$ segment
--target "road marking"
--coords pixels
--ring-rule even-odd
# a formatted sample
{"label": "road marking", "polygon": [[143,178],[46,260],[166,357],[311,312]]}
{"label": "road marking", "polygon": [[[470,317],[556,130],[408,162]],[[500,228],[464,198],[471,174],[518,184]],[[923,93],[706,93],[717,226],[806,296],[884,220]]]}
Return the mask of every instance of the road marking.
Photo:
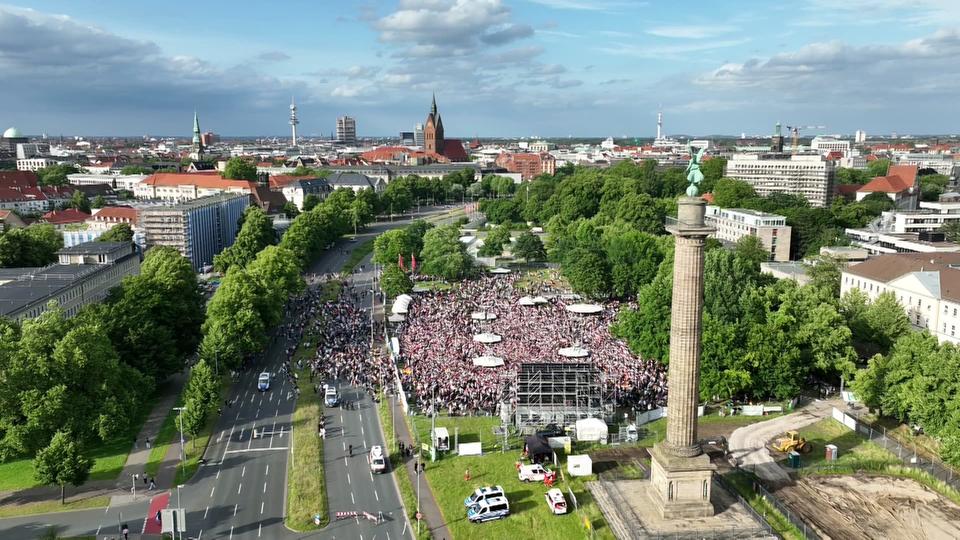
{"label": "road marking", "polygon": [[242,442],[244,433],[245,432],[245,428],[246,427],[242,428],[240,433],[238,437],[238,442]]}
{"label": "road marking", "polygon": [[262,395],[258,404],[258,410],[262,405]]}
{"label": "road marking", "polygon": [[96,531],[94,537],[99,536],[99,535],[101,528],[102,525],[98,525],[98,527]]}
{"label": "road marking", "polygon": [[253,403],[255,399],[255,395],[251,395],[251,398],[250,403]]}
{"label": "road marking", "polygon": [[[251,437],[249,437],[248,441],[248,445],[247,449],[249,450],[251,448],[252,444],[252,442],[254,438],[251,433]],[[252,429],[252,432],[256,432],[256,428],[255,425]]]}
{"label": "road marking", "polygon": [[267,464],[266,467],[265,476],[268,476],[269,474],[269,464]]}
{"label": "road marking", "polygon": [[215,479],[219,479],[220,473],[221,473],[221,469],[218,468],[218,469]]}
{"label": "road marking", "polygon": [[268,400],[268,402],[272,402],[273,393],[270,393]]}
{"label": "road marking", "polygon": [[231,427],[231,431],[230,434],[227,439],[227,444],[226,442],[224,453],[221,459],[221,465],[225,457],[231,440],[234,432],[235,426],[235,425]]}
{"label": "road marking", "polygon": [[235,504],[234,512],[233,515],[236,516],[238,507],[238,504]]}
{"label": "road marking", "polygon": [[210,493],[210,497],[212,498],[214,494],[215,488],[215,486],[213,486]]}
{"label": "road marking", "polygon": [[242,487],[242,483],[238,484],[238,489],[237,493],[239,494],[241,491]]}
{"label": "road marking", "polygon": [[262,500],[261,505],[261,510],[260,514],[262,515],[264,512],[264,504],[265,504]]}
{"label": "road marking", "polygon": [[379,497],[377,492],[375,488],[374,491],[374,492],[376,500],[379,502]]}
{"label": "road marking", "polygon": [[203,529],[201,529],[198,535],[196,540],[200,540],[200,539],[202,536]]}
{"label": "road marking", "polygon": [[243,466],[241,474],[241,477],[244,477],[245,475],[245,466]]}
{"label": "road marking", "polygon": [[107,508],[105,508],[105,513],[107,513],[108,512],[110,508],[108,504]]}
{"label": "road marking", "polygon": [[223,437],[224,433],[224,431],[221,431],[218,437],[217,442],[218,443],[220,443]]}
{"label": "road marking", "polygon": [[343,450],[345,453],[346,451],[346,445],[345,441],[342,442]]}
{"label": "road marking", "polygon": [[340,415],[340,419],[342,425],[343,423],[343,415],[341,411]]}
{"label": "road marking", "polygon": [[233,528],[235,527],[231,526],[230,532],[229,539],[232,539],[233,533]]}
{"label": "road marking", "polygon": [[372,476],[372,471],[368,471],[368,472],[370,475],[371,482],[374,482],[373,475]]}
{"label": "road marking", "polygon": [[238,420],[240,416],[240,411],[238,411],[237,416],[236,414],[235,420]]}
{"label": "road marking", "polygon": [[361,431],[362,439],[365,439],[365,434],[363,425],[361,423]]}
{"label": "road marking", "polygon": [[208,505],[205,509],[203,517],[203,519],[206,519],[208,514],[209,507]]}
{"label": "road marking", "polygon": [[272,435],[276,430],[276,421],[274,421],[272,426],[270,442],[269,446],[272,447],[273,442],[273,438]]}
{"label": "road marking", "polygon": [[348,484],[351,484],[351,479],[349,473],[347,473],[347,476]]}
{"label": "road marking", "polygon": [[258,537],[262,536],[261,535],[262,528],[262,524],[261,522],[258,526]]}
{"label": "road marking", "polygon": [[351,500],[352,504],[355,504],[355,501],[354,494],[355,493],[351,492]]}
{"label": "road marking", "polygon": [[235,450],[231,450],[226,453],[233,454],[238,453],[255,452],[262,451],[283,450],[287,450],[290,448],[284,445],[283,447],[263,448],[252,448]]}
{"label": "road marking", "polygon": [[267,487],[267,483],[265,480],[263,488],[262,493],[265,493]]}

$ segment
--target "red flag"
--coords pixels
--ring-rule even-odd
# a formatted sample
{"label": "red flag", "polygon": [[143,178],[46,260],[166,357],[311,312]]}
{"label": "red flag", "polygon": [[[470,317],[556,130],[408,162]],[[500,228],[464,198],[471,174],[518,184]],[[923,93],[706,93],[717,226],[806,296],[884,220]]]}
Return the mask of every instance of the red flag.
{"label": "red flag", "polygon": [[402,254],[398,254],[398,265],[401,270],[405,270],[403,256],[402,258]]}
{"label": "red flag", "polygon": [[416,264],[415,254],[411,254],[411,271],[415,273],[416,272],[417,262]]}

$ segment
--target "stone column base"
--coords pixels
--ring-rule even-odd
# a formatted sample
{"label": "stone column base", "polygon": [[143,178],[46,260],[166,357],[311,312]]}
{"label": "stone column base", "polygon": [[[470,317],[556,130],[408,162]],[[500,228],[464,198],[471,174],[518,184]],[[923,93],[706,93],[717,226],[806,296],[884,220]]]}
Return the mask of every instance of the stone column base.
{"label": "stone column base", "polygon": [[658,443],[650,450],[651,460],[651,482],[649,494],[656,509],[664,519],[671,519],[709,517],[716,513],[711,501],[712,477],[715,467],[705,453],[694,457],[678,457],[670,454]]}

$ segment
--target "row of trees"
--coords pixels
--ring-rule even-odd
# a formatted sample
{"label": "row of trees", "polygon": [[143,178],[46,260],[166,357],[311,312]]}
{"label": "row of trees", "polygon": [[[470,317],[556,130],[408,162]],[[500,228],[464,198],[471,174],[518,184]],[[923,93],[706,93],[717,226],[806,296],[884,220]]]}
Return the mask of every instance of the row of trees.
{"label": "row of trees", "polygon": [[129,433],[145,399],[153,391],[156,382],[183,368],[185,357],[193,353],[200,338],[200,324],[203,319],[203,301],[191,265],[175,249],[158,247],[150,251],[143,263],[139,275],[127,277],[101,304],[87,306],[69,320],[54,306],[40,316],[19,324],[0,320],[0,385],[7,389],[0,397],[0,461],[33,456],[37,480],[60,486],[85,482],[93,462],[89,455],[91,447]]}
{"label": "row of trees", "polygon": [[41,267],[52,263],[57,260],[56,252],[64,246],[62,235],[51,224],[34,224],[24,228],[13,228],[0,231],[0,267],[6,268],[29,267]]}

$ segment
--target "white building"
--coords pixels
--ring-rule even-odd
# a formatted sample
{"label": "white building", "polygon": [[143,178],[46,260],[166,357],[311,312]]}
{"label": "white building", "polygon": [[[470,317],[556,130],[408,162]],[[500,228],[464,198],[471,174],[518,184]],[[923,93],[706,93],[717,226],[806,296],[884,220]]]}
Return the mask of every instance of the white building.
{"label": "white building", "polygon": [[352,146],[357,145],[357,138],[356,123],[355,119],[349,116],[343,116],[336,119],[336,142]]}
{"label": "white building", "polygon": [[733,155],[727,162],[725,176],[750,183],[758,195],[765,196],[778,192],[803,196],[812,206],[821,207],[828,206],[832,199],[836,166],[833,161],[829,161],[820,155],[805,154],[801,155],[773,154],[747,154],[739,153]]}
{"label": "white building", "polygon": [[861,130],[857,130],[855,133],[855,143],[857,144],[861,144],[865,143],[867,136],[865,131]]}
{"label": "white building", "polygon": [[849,154],[851,145],[849,141],[837,139],[833,137],[823,136],[818,136],[813,138],[811,145],[811,149],[821,154],[825,154],[836,151],[842,152],[845,155]]}
{"label": "white building", "polygon": [[892,293],[903,308],[913,327],[918,330],[927,330],[942,342],[960,343],[960,337],[957,332],[960,327],[960,253],[931,255],[927,254],[896,254],[879,256],[843,270],[841,278],[841,295],[857,288],[873,300],[885,292]]}
{"label": "white building", "polygon": [[556,144],[540,140],[529,144],[529,148],[530,152],[538,153],[541,152],[548,152],[557,148]]}
{"label": "white building", "polygon": [[34,157],[36,158],[20,159],[16,159],[17,169],[23,171],[36,171],[43,168],[52,166],[58,163],[56,160],[45,157]]}
{"label": "white building", "polygon": [[953,174],[957,163],[951,156],[946,156],[939,154],[925,154],[909,153],[898,156],[897,163],[901,165],[915,165],[920,169],[933,169],[938,174],[949,176]]}
{"label": "white building", "polygon": [[791,227],[786,225],[784,216],[747,209],[725,209],[708,204],[706,211],[706,220],[708,225],[713,226],[716,230],[713,236],[720,240],[735,243],[745,236],[756,236],[769,254],[769,260],[783,262],[790,261]]}
{"label": "white building", "polygon": [[18,143],[16,149],[17,159],[27,159],[46,156],[50,155],[50,145],[46,143]]}
{"label": "white building", "polygon": [[949,223],[960,222],[960,202],[919,202],[919,210],[907,211],[888,211],[882,213],[878,227],[879,231],[901,234],[934,231]]}
{"label": "white building", "polygon": [[96,174],[89,174],[77,173],[67,175],[68,182],[72,185],[82,186],[91,185],[108,185],[116,189],[120,189],[133,192],[140,183],[151,175],[142,174],[128,175]]}
{"label": "white building", "polygon": [[866,249],[871,255],[903,253],[922,253],[931,254],[960,252],[960,245],[945,241],[942,233],[932,232],[910,233],[889,233],[868,229],[848,229],[844,232],[851,240],[852,245]]}

